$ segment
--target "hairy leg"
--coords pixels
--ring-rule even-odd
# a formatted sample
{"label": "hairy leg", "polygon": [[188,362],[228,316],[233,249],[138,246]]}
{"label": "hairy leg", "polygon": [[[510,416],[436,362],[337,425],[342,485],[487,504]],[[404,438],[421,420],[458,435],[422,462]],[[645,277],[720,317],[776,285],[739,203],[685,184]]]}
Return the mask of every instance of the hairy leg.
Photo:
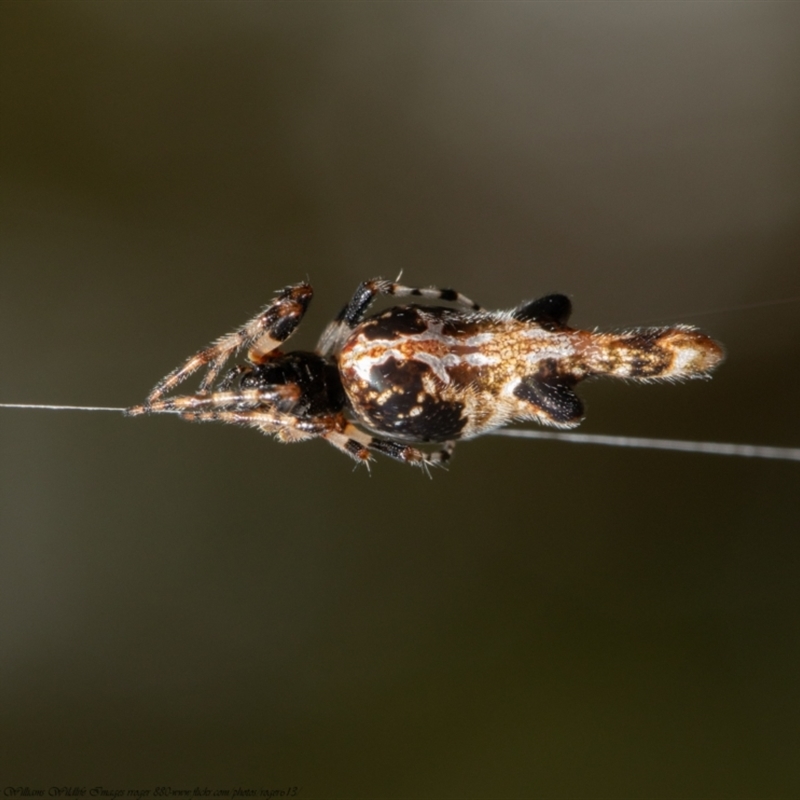
{"label": "hairy leg", "polygon": [[359,286],[351,299],[334,321],[326,329],[319,340],[317,352],[324,356],[338,351],[352,330],[364,319],[369,308],[379,294],[400,297],[417,297],[454,302],[475,311],[480,311],[482,307],[454,289],[414,288],[377,278],[364,282]]}
{"label": "hairy leg", "polygon": [[150,406],[198,370],[207,366],[207,372],[198,388],[200,393],[209,391],[228,358],[243,348],[249,348],[248,357],[253,363],[259,363],[292,334],[301,320],[314,292],[308,284],[300,283],[284,288],[261,312],[239,329],[220,338],[191,357],[179,367],[167,374],[152,390],[143,407]]}

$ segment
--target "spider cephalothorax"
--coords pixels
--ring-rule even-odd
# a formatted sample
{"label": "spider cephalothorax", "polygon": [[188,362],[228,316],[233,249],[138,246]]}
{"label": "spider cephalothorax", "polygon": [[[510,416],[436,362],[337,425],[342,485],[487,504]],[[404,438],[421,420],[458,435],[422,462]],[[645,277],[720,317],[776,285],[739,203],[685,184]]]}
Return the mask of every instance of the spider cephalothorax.
{"label": "spider cephalothorax", "polygon": [[[418,466],[441,464],[449,458],[456,440],[472,438],[514,421],[531,420],[566,428],[580,424],[584,408],[573,387],[587,377],[606,375],[643,381],[705,377],[724,358],[721,346],[690,326],[650,328],[612,333],[587,332],[566,326],[572,306],[564,295],[551,295],[502,312],[488,312],[453,289],[415,289],[379,279],[362,282],[351,300],[323,333],[316,351],[283,353],[277,348],[295,331],[311,299],[312,289],[306,282],[287,287],[249,323],[196,354],[158,383],[144,404],[129,409],[128,414],[177,413],[190,420],[231,422],[252,426],[285,442],[320,436],[359,461],[368,461],[372,450]],[[410,296],[455,302],[461,309],[412,305],[394,307],[371,317],[365,316],[374,299],[379,295]],[[197,394],[165,398],[166,394],[204,365],[207,369]],[[246,363],[236,366],[219,381],[226,360],[247,347]],[[434,442],[443,444],[436,452],[424,452],[411,445]]]}

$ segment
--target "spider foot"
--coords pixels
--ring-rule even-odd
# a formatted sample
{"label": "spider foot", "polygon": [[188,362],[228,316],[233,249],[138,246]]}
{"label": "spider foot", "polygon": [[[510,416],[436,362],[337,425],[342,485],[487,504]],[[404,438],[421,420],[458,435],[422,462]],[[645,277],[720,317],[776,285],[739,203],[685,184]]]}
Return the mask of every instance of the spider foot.
{"label": "spider foot", "polygon": [[150,407],[146,404],[139,404],[128,408],[123,411],[123,415],[132,417],[150,413]]}

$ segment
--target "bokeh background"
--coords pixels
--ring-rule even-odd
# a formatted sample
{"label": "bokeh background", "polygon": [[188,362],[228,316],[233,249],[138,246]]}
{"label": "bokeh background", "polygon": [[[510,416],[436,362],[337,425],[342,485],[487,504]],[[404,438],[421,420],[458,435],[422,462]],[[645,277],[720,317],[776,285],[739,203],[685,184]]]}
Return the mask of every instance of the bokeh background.
{"label": "bokeh background", "polygon": [[[800,541],[798,464],[486,438],[459,446],[451,469],[433,478],[382,458],[368,475],[321,441],[282,447],[252,431],[159,418],[5,410],[0,413],[0,783],[13,786],[297,788],[305,798],[790,797],[800,792]],[[694,322],[724,342],[730,356],[713,381],[673,386],[585,385],[589,432],[798,446],[798,304],[747,306],[800,296],[800,5],[792,3],[331,3],[5,2],[0,3],[0,327],[0,401],[125,406],[141,401],[157,379],[201,346],[248,318],[281,286],[308,277],[317,296],[293,344],[307,349],[361,279],[400,273],[409,284],[454,286],[489,307],[505,307],[554,290],[571,295],[581,327]]]}

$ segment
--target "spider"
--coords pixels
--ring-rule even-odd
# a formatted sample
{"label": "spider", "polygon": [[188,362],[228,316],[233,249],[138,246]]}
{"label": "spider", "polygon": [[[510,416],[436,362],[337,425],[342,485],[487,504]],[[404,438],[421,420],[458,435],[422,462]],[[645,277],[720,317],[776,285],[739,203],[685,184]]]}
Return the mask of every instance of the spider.
{"label": "spider", "polygon": [[[531,420],[563,428],[577,427],[583,417],[583,406],[573,387],[585,378],[603,375],[645,381],[705,377],[724,358],[720,344],[690,326],[645,328],[612,333],[590,332],[567,327],[572,305],[568,297],[557,293],[524,303],[509,311],[487,311],[454,289],[414,288],[377,278],[363,282],[333,322],[325,329],[314,352],[283,352],[277,348],[295,332],[313,296],[312,286],[304,282],[285,287],[254,319],[200,351],[159,381],[144,403],[126,410],[128,414],[177,413],[192,421],[219,421],[250,426],[288,443],[320,436],[358,462],[368,463],[375,452],[423,468],[448,462],[457,440],[473,438],[515,421]],[[378,295],[422,298],[455,303],[457,308],[401,304],[369,317],[366,313]],[[195,395],[165,396],[203,366],[207,370]],[[246,360],[218,380],[228,359],[246,347]],[[424,453],[416,445],[437,442],[441,449]]]}

